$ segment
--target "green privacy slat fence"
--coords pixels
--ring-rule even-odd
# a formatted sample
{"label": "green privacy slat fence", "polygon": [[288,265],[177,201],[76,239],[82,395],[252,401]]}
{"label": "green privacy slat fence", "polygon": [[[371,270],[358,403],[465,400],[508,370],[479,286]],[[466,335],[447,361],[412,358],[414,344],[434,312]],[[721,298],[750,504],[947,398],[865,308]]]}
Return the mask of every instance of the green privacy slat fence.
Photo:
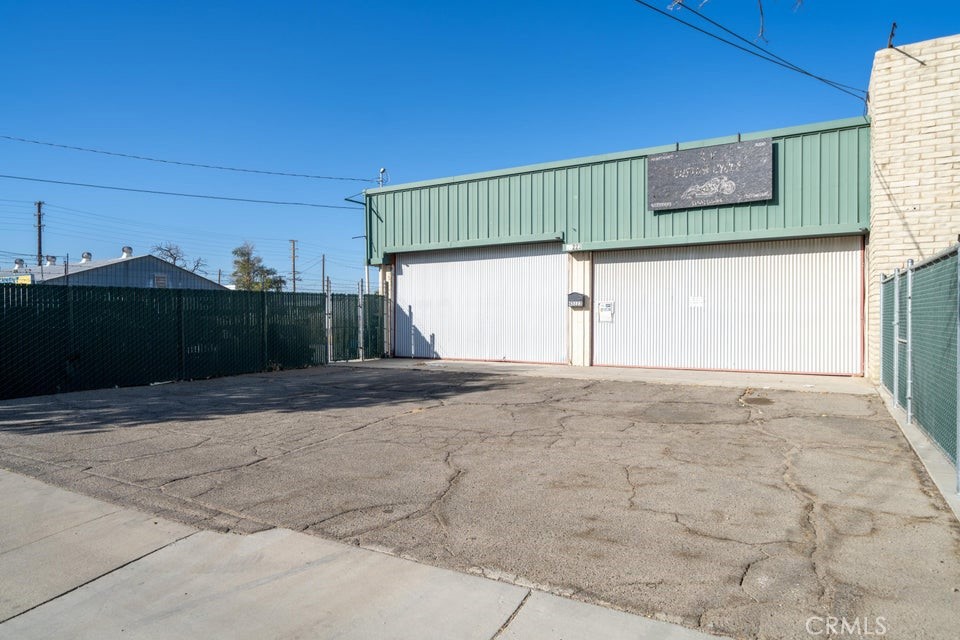
{"label": "green privacy slat fence", "polygon": [[912,296],[912,401],[914,418],[952,460],[956,462],[957,430],[957,253],[917,268],[913,275]]}
{"label": "green privacy slat fence", "polygon": [[[309,293],[281,293],[62,286],[0,285],[0,399],[176,380],[205,378],[320,365],[329,361],[358,358],[358,296],[332,294],[332,317],[333,358],[328,358],[328,344],[325,326],[326,295]],[[383,334],[383,313],[366,316],[371,336]],[[368,294],[370,308],[383,307],[382,297]],[[383,353],[373,343],[366,357]]]}
{"label": "green privacy slat fence", "polygon": [[363,334],[364,340],[364,357],[369,358],[382,358],[385,354],[385,337],[384,330],[386,321],[385,316],[386,308],[384,296],[373,294],[364,294],[364,330]]}
{"label": "green privacy slat fence", "polygon": [[[957,406],[958,372],[958,280],[958,254],[955,248],[918,265],[882,281],[881,332],[882,345],[881,378],[884,387],[893,394],[898,405],[905,409],[910,417],[953,462],[957,464],[958,418]],[[894,296],[898,289],[900,293],[895,305]],[[894,340],[894,336],[902,337],[902,342]],[[899,328],[895,327],[895,320],[899,320]]]}
{"label": "green privacy slat fence", "polygon": [[279,368],[301,368],[323,364],[328,361],[326,354],[326,341],[324,328],[325,296],[319,293],[279,293],[266,296],[267,308],[267,341],[268,367],[272,369]]}
{"label": "green privacy slat fence", "polygon": [[358,294],[331,294],[331,305],[333,349],[333,359],[338,361],[359,359],[359,328],[358,305],[359,298]]}
{"label": "green privacy slat fence", "polygon": [[179,379],[195,379],[258,372],[266,369],[266,355],[264,342],[265,294],[258,292],[189,291],[182,296],[183,313],[181,318],[172,318],[171,322],[182,327],[183,369]]}
{"label": "green privacy slat fence", "polygon": [[882,283],[882,308],[881,313],[884,321],[881,322],[882,358],[881,365],[883,385],[892,392],[893,386],[893,362],[896,346],[893,321],[894,313],[894,282],[892,278]]}

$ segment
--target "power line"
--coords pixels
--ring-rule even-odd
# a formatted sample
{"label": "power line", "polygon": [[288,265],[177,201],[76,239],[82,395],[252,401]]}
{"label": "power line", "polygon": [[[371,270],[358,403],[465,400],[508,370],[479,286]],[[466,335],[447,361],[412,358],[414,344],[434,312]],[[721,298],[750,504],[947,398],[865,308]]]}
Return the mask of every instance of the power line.
{"label": "power line", "polygon": [[[726,44],[748,54],[789,70],[797,72],[820,81],[861,101],[865,101],[866,90],[858,89],[850,90],[843,85],[810,73],[791,63],[778,59],[764,49],[757,47],[765,53],[762,54],[737,44],[705,29],[699,27],[648,3],[643,0],[633,0],[637,3],[653,11],[671,19],[692,29]],[[854,91],[865,94],[860,95]],[[688,10],[692,10],[682,4]]]}
{"label": "power line", "polygon": [[0,174],[0,178],[44,183],[119,191],[171,196],[239,202],[259,204],[264,204],[290,206],[297,206],[332,209],[363,210],[359,207],[353,207],[289,201],[275,201],[200,194],[194,194],[143,189],[111,186],[27,177],[7,175]]}
{"label": "power line", "polygon": [[59,148],[138,160],[183,166],[257,174],[305,178],[323,180],[366,182],[375,183],[376,179],[334,176],[328,176],[243,168],[170,160],[83,147],[48,142],[6,135],[0,135],[0,139]]}
{"label": "power line", "polygon": [[[45,206],[45,216],[48,220],[49,231],[55,234],[59,231],[72,237],[82,237],[84,232],[92,232],[96,234],[87,238],[100,239],[105,236],[118,234],[132,238],[159,237],[164,236],[177,238],[179,243],[214,251],[228,251],[235,247],[238,235],[244,235],[245,231],[237,228],[233,233],[225,233],[199,228],[190,228],[167,226],[149,222],[139,222],[72,209],[73,215],[62,214],[59,210],[68,208],[47,203]],[[256,238],[257,246],[279,251],[288,241],[252,233]],[[348,253],[332,253],[336,261],[353,267],[355,257],[359,261],[359,253]],[[25,221],[12,223],[26,228],[33,226]],[[53,214],[46,212],[47,208],[56,210]],[[298,239],[298,250],[302,243]],[[328,252],[328,261],[332,259]],[[329,252],[328,247],[322,251]],[[4,219],[0,214],[0,222]],[[315,259],[319,264],[320,258]]]}
{"label": "power line", "polygon": [[802,74],[826,83],[834,87],[849,89],[853,91],[865,94],[865,90],[852,86],[833,81],[811,73],[753,42],[731,30],[709,17],[685,4],[681,3],[676,6],[684,10],[689,11],[700,18],[750,46],[775,59],[787,65],[792,69]]}

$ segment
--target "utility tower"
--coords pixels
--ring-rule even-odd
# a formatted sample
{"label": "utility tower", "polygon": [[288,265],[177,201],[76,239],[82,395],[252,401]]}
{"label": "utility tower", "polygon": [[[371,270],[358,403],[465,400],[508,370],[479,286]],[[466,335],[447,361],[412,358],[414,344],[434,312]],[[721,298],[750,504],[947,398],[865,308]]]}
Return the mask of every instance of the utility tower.
{"label": "utility tower", "polygon": [[42,231],[44,226],[42,223],[43,213],[42,208],[45,203],[42,201],[38,201],[35,203],[36,207],[36,218],[37,240],[37,266],[41,266],[43,262],[42,237]]}
{"label": "utility tower", "polygon": [[291,252],[292,292],[296,293],[297,288],[296,253],[296,246],[297,240],[291,238],[290,242],[291,246]]}

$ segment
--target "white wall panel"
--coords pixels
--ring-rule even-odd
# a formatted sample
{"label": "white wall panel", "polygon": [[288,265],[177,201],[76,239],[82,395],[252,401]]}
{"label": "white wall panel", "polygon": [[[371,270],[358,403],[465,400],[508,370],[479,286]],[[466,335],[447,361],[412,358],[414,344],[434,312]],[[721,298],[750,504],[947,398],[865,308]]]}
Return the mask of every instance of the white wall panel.
{"label": "white wall panel", "polygon": [[395,353],[400,356],[541,362],[567,362],[566,322],[567,256],[558,244],[513,245],[405,254],[397,256]]}
{"label": "white wall panel", "polygon": [[594,309],[594,364],[633,366],[808,373],[861,374],[861,301],[862,261],[860,236],[665,248],[595,253],[594,304],[614,303],[613,322],[602,322]]}

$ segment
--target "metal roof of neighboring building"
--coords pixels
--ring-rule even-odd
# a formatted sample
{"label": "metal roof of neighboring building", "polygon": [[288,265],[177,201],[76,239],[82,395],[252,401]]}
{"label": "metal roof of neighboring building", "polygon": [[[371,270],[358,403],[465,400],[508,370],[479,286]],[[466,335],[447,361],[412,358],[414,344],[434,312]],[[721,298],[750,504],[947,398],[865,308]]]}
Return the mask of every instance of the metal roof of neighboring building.
{"label": "metal roof of neighboring building", "polygon": [[[224,289],[227,288],[201,275],[182,268],[151,254],[146,255],[122,257],[38,266],[28,264],[18,270],[11,268],[0,269],[0,278],[8,278],[17,276],[32,275],[35,283],[67,284],[59,281],[97,271],[124,264],[137,264],[144,267],[144,263],[153,263],[154,267],[168,272],[173,271],[180,272],[190,279],[205,284],[204,288]],[[102,286],[137,286],[122,283],[96,282]]]}

